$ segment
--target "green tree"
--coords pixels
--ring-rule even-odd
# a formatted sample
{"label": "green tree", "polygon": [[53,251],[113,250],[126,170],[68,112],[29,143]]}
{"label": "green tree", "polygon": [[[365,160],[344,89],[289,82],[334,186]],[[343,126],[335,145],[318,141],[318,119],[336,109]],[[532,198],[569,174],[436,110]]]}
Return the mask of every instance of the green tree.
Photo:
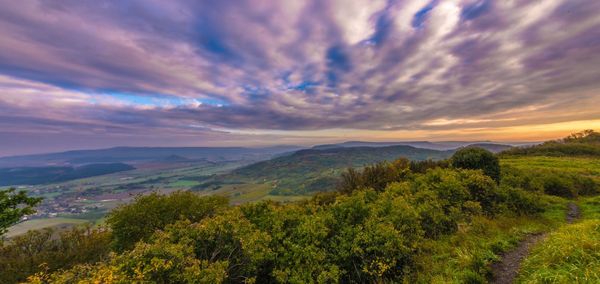
{"label": "green tree", "polygon": [[482,148],[474,147],[468,147],[458,150],[451,158],[451,165],[456,168],[482,170],[484,174],[490,177],[498,183],[500,180],[500,166],[498,157],[489,151]]}
{"label": "green tree", "polygon": [[35,212],[34,207],[41,202],[42,198],[34,198],[27,196],[26,192],[24,191],[15,192],[14,187],[7,190],[0,190],[0,237],[6,232],[7,228],[18,222],[21,217]]}
{"label": "green tree", "polygon": [[134,202],[117,208],[110,213],[107,218],[107,223],[112,230],[114,248],[119,251],[133,248],[136,242],[142,240],[147,241],[156,230],[163,229],[169,224],[174,223],[179,220],[189,220],[193,222],[197,222],[206,217],[212,216],[218,211],[228,206],[228,198],[217,196],[212,196],[202,197],[192,192],[184,191],[178,191],[168,195],[161,195],[157,193],[137,197]]}

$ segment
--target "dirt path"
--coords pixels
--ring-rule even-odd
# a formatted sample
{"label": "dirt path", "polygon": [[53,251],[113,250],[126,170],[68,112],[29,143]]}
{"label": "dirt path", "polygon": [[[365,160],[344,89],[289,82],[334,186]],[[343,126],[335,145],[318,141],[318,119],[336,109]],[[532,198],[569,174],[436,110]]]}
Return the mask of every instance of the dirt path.
{"label": "dirt path", "polygon": [[580,217],[580,214],[578,206],[574,203],[572,202],[568,204],[568,208],[569,210],[567,214],[566,220],[568,223],[572,223]]}
{"label": "dirt path", "polygon": [[[545,237],[545,234],[535,234],[529,236],[519,244],[519,246],[513,250],[503,255],[501,261],[493,264],[492,267],[493,278],[491,283],[500,284],[508,284],[513,283],[515,278],[518,274],[520,265],[523,259],[528,255],[531,248],[537,243]],[[579,218],[580,214],[578,206],[572,202],[568,204],[568,210],[566,220],[568,223],[572,223]]]}
{"label": "dirt path", "polygon": [[522,261],[528,254],[530,250],[534,245],[545,237],[545,234],[534,234],[536,235],[531,235],[521,242],[518,247],[511,251],[503,255],[501,261],[496,263],[492,264],[493,279],[490,283],[503,284],[508,284],[513,283],[515,277],[517,276],[520,265]]}

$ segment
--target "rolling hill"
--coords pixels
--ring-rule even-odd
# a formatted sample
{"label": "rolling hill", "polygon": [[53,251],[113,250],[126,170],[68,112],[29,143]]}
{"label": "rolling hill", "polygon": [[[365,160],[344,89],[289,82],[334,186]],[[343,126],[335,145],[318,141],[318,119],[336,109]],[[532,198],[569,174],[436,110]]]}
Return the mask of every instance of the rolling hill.
{"label": "rolling hill", "polygon": [[311,192],[333,189],[338,179],[339,174],[348,167],[360,167],[377,162],[387,160],[394,160],[400,157],[405,157],[412,160],[422,160],[431,159],[436,160],[448,158],[454,152],[453,150],[441,151],[402,145],[397,146],[375,147],[340,147],[324,149],[311,149],[301,150],[291,154],[260,162],[237,169],[228,174],[213,178],[196,187],[197,190],[210,188],[214,189],[227,184],[262,184],[267,183],[273,187],[271,194],[288,195],[307,194]]}
{"label": "rolling hill", "polygon": [[421,141],[410,141],[388,142],[377,142],[355,141],[348,141],[343,143],[331,144],[326,144],[314,146],[312,149],[319,150],[338,148],[369,147],[378,147],[401,146],[409,146],[422,149],[441,150],[439,151],[451,150],[463,147],[480,147],[493,152],[498,152],[506,150],[514,146],[524,144],[522,143],[510,143],[502,144],[490,142],[479,142],[457,141],[443,141],[439,142]]}

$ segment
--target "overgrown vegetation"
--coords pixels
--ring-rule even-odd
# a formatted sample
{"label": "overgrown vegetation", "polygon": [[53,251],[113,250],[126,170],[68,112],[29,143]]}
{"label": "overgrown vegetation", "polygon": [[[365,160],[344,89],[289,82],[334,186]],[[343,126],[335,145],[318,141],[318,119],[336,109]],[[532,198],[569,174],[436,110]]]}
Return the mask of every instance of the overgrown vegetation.
{"label": "overgrown vegetation", "polygon": [[140,240],[146,241],[155,231],[164,229],[167,225],[179,220],[187,220],[195,222],[212,215],[228,205],[228,199],[218,196],[200,197],[192,192],[178,191],[166,196],[155,193],[144,196],[138,196],[133,203],[119,207],[112,211],[107,217],[106,222],[112,230],[113,242],[114,248],[118,251],[122,251],[126,249],[130,249]]}
{"label": "overgrown vegetation", "polygon": [[18,236],[5,243],[0,243],[0,278],[3,283],[14,283],[25,281],[29,275],[42,271],[54,271],[65,268],[70,268],[75,264],[93,263],[107,258],[110,251],[110,233],[103,229],[95,229],[88,226],[83,226],[60,232],[53,229],[47,229],[36,231],[30,231],[24,235]]}

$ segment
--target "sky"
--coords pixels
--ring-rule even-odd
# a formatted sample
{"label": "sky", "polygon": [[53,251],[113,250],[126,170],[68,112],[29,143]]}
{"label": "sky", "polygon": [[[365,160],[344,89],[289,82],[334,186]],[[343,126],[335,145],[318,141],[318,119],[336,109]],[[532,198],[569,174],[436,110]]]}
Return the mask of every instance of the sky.
{"label": "sky", "polygon": [[434,141],[451,140],[538,141],[555,138],[584,129],[600,129],[600,1],[588,0],[447,0],[292,0],[202,1],[198,0],[24,1],[0,0],[0,156],[116,146],[252,146],[290,144],[305,145],[351,140],[386,141],[426,140]]}

